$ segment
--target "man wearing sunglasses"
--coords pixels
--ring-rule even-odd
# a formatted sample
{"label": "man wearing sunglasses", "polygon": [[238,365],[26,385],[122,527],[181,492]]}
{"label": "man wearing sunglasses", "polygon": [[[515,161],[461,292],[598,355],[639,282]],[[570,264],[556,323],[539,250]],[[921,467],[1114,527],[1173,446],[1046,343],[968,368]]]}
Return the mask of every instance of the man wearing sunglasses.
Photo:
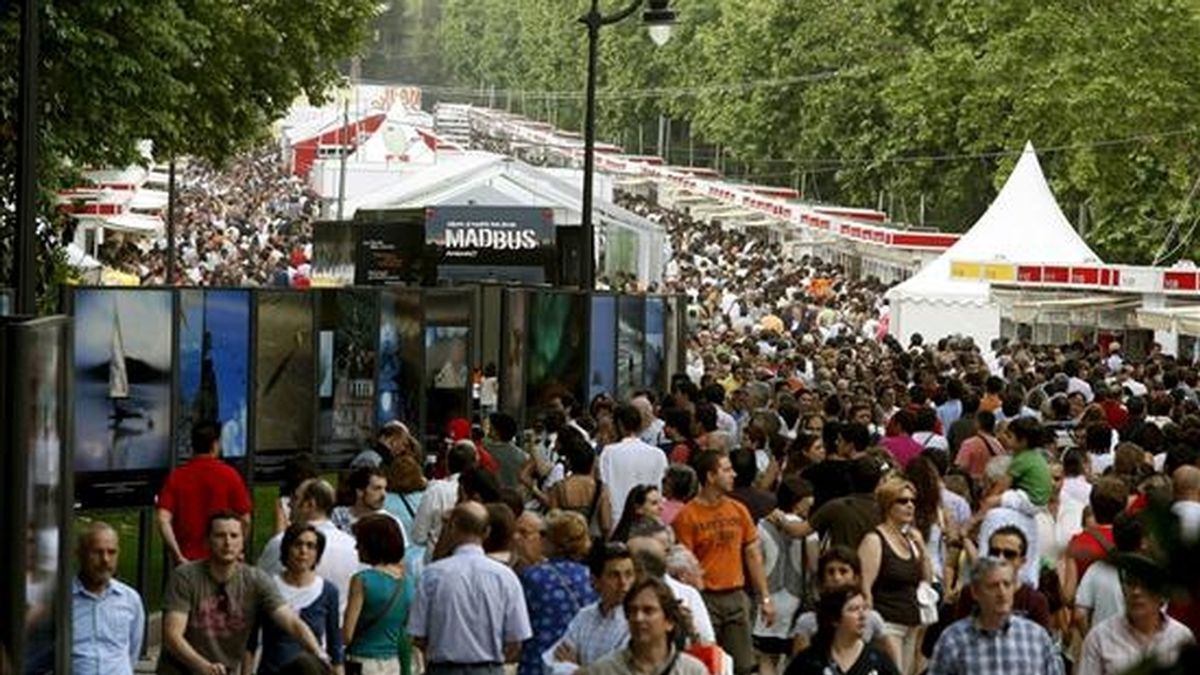
{"label": "man wearing sunglasses", "polygon": [[[1002,560],[1012,568],[1015,575],[1019,575],[1027,554],[1027,541],[1022,531],[1013,524],[998,528],[988,539],[988,550],[980,553]],[[1040,591],[1025,583],[1021,583],[1014,593],[1012,610],[1014,614],[1023,616],[1049,630],[1050,626],[1050,613],[1047,599]],[[978,603],[972,592],[972,588],[969,584],[963,589],[955,610],[955,618],[962,618],[970,616],[977,610]]]}

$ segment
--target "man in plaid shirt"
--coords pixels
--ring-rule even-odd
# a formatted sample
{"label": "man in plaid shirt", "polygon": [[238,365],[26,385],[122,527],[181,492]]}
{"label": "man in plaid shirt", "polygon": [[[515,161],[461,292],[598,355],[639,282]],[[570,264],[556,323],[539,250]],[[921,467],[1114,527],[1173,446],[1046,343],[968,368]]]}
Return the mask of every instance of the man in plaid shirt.
{"label": "man in plaid shirt", "polygon": [[1021,674],[1063,675],[1064,669],[1063,660],[1049,633],[1037,623],[1013,614],[1013,602],[1016,586],[1013,568],[1001,558],[981,557],[971,569],[972,592],[978,603],[978,610],[974,615],[955,622],[946,629],[936,644],[928,670],[929,675],[1006,675]]}

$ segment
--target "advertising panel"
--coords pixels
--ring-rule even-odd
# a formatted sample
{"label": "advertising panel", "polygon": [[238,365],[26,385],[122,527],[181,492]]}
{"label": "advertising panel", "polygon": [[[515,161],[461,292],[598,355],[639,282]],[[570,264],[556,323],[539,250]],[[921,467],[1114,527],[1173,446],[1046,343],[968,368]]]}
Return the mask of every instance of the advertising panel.
{"label": "advertising panel", "polygon": [[438,281],[497,280],[544,284],[555,261],[555,230],[552,210],[547,208],[523,207],[447,206],[427,209],[425,233],[428,259],[438,266]]}
{"label": "advertising panel", "polygon": [[318,297],[318,329],[320,338],[318,428],[318,449],[323,454],[349,457],[369,444],[374,434],[375,389],[379,327],[379,292],[372,290],[320,290]]}
{"label": "advertising panel", "polygon": [[316,391],[313,294],[289,291],[260,291],[255,294],[255,388],[256,432],[254,438],[256,473],[268,478],[281,467],[287,455],[300,451],[311,451],[313,447],[313,420]]}
{"label": "advertising panel", "polygon": [[378,358],[376,422],[378,427],[391,420],[400,420],[411,428],[416,424],[420,414],[421,377],[423,368],[422,353],[422,304],[420,291],[385,290],[380,293],[379,354]]}
{"label": "advertising panel", "polygon": [[581,294],[547,291],[534,292],[530,313],[529,358],[526,404],[539,411],[549,404],[553,398],[569,393],[576,401],[582,398],[584,389],[584,376],[588,355],[585,338],[585,328],[587,321],[587,297]]}
{"label": "advertising panel", "polygon": [[501,395],[500,408],[520,421],[524,408],[525,386],[525,365],[528,346],[528,329],[530,292],[523,290],[510,290],[504,292],[505,314],[505,329],[503,335],[503,360],[501,372]]}
{"label": "advertising panel", "polygon": [[660,392],[664,389],[665,379],[664,373],[666,333],[664,299],[660,297],[647,297],[646,302],[644,371],[642,380],[643,386]]}
{"label": "advertising panel", "polygon": [[322,221],[313,223],[313,254],[311,280],[314,287],[339,287],[355,284],[355,267],[358,238],[354,223],[345,221]]}
{"label": "advertising panel", "polygon": [[199,422],[211,422],[220,426],[222,455],[226,459],[242,459],[247,456],[248,446],[250,379],[250,292],[245,290],[211,290],[187,289],[179,291],[178,353],[178,416],[174,435],[177,464],[191,455],[190,430]]}
{"label": "advertising panel", "polygon": [[171,464],[173,311],[175,299],[171,290],[75,288],[70,299],[75,322],[74,339],[74,428],[75,450],[74,469],[79,475],[79,499],[85,504],[101,500],[105,505],[150,505],[158,480]]}
{"label": "advertising panel", "polygon": [[591,299],[591,312],[589,342],[589,368],[588,397],[589,401],[602,393],[612,396],[616,394],[617,326],[617,297],[606,295],[594,295]]}
{"label": "advertising panel", "polygon": [[453,420],[465,419],[469,422],[468,390],[470,369],[468,354],[470,331],[469,326],[438,326],[426,325],[425,330],[425,380],[427,407],[426,412],[426,433],[429,440],[439,440],[447,436],[449,424]]}
{"label": "advertising panel", "polygon": [[642,297],[628,296],[619,296],[618,301],[617,381],[619,398],[626,399],[637,389],[643,385],[645,354],[645,324],[646,318],[645,301]]}

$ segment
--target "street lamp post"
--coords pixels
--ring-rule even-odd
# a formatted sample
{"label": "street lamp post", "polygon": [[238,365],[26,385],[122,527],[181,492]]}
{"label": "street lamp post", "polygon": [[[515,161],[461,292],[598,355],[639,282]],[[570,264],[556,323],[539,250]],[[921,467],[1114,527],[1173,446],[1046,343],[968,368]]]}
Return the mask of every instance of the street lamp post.
{"label": "street lamp post", "polygon": [[[599,8],[600,0],[591,0],[591,10],[579,20],[586,26],[588,41],[588,57],[585,102],[583,188],[582,199],[582,240],[580,286],[589,291],[595,289],[595,239],[593,215],[593,187],[595,168],[595,128],[596,88],[599,36],[601,27],[623,21],[643,6],[647,0],[633,0],[628,6],[614,14],[605,16]],[[660,47],[670,38],[671,27],[675,20],[675,12],[669,8],[670,0],[648,0],[649,7],[643,14],[643,22],[648,26],[651,38]]]}

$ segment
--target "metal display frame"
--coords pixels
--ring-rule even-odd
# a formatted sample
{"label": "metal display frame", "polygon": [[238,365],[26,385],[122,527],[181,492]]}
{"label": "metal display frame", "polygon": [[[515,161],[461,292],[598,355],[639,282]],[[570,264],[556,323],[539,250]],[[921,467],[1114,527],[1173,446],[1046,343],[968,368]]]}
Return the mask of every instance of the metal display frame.
{"label": "metal display frame", "polygon": [[[58,493],[53,504],[54,518],[58,531],[52,618],[48,619],[56,629],[53,651],[54,672],[71,672],[71,567],[68,554],[72,549],[73,471],[68,462],[73,456],[73,323],[69,317],[59,315],[35,319],[9,317],[0,321],[0,360],[3,364],[0,392],[0,433],[9,449],[24,448],[34,422],[22,411],[29,406],[27,381],[32,380],[33,344],[43,347],[47,340],[57,340],[59,353],[57,422],[61,431],[58,453]],[[26,568],[29,557],[29,538],[23,535],[29,524],[28,503],[34,486],[28,481],[31,457],[25,453],[9,451],[0,460],[4,489],[0,499],[3,509],[0,518],[7,532],[23,534],[10,537],[10,554],[0,557],[0,571],[4,580],[0,587],[0,665],[16,673],[27,672],[26,610],[27,598]]]}

